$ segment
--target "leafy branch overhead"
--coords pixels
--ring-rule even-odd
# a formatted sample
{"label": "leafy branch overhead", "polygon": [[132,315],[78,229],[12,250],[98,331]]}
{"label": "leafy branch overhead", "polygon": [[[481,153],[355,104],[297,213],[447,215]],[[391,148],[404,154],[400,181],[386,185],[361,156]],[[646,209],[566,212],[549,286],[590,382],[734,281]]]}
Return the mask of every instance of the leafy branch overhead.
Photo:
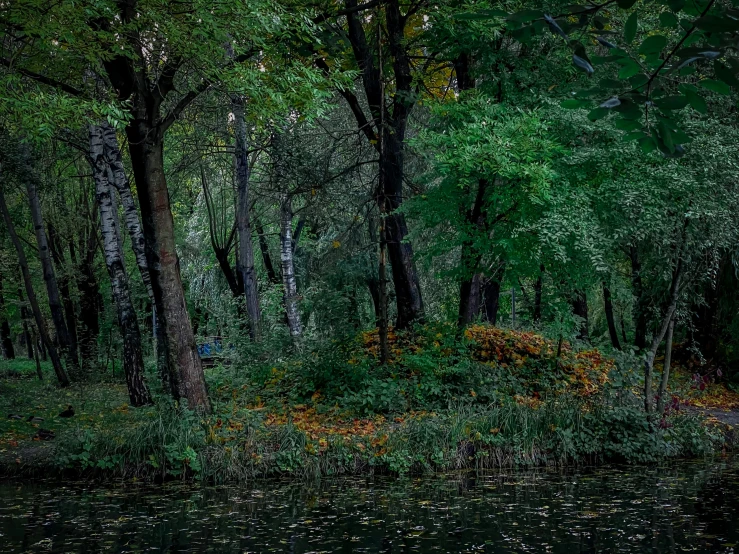
{"label": "leafy branch overhead", "polygon": [[612,1],[568,5],[557,16],[534,8],[511,13],[495,10],[466,12],[457,16],[461,21],[502,20],[507,34],[526,45],[532,45],[534,41],[551,34],[570,52],[572,65],[590,78],[591,83],[572,92],[570,98],[562,101],[562,106],[569,109],[589,109],[588,118],[594,121],[608,117],[627,141],[637,140],[644,153],[657,150],[667,157],[679,157],[685,153],[684,145],[692,140],[685,131],[682,113],[687,107],[702,115],[708,113],[710,100],[721,104],[720,96],[727,96],[739,90],[739,58],[735,55],[739,35],[739,9],[731,2],[712,0],[659,0],[651,2],[631,0]]}

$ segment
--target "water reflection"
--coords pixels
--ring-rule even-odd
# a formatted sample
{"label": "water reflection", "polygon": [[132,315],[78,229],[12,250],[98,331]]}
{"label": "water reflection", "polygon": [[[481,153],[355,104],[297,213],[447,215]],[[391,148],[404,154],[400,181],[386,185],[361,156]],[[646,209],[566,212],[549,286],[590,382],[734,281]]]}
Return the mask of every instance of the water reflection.
{"label": "water reflection", "polygon": [[735,544],[739,542],[739,461],[682,464],[668,468],[599,469],[566,473],[534,472],[405,480],[381,479],[348,479],[312,484],[262,483],[255,487],[145,487],[128,484],[112,488],[95,488],[88,485],[49,485],[0,484],[0,553],[13,552],[288,552],[292,553],[339,552],[403,553],[408,552],[547,552],[568,554],[611,552],[739,552]]}

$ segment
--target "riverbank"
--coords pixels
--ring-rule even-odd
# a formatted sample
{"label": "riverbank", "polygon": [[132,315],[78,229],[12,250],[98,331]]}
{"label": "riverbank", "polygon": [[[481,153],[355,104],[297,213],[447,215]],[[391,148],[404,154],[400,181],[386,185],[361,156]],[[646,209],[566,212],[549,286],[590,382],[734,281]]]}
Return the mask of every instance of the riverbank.
{"label": "riverbank", "polygon": [[[0,422],[0,476],[42,477],[69,475],[86,478],[151,480],[198,479],[210,482],[240,482],[275,476],[303,477],[377,473],[418,474],[465,468],[494,468],[571,465],[610,462],[647,463],[721,453],[732,448],[736,435],[731,422],[739,396],[716,383],[692,392],[688,381],[677,372],[672,400],[662,417],[647,422],[628,362],[609,359],[594,350],[562,349],[553,364],[555,345],[536,335],[477,327],[468,335],[469,343],[455,351],[437,334],[409,344],[394,336],[395,362],[386,375],[370,364],[376,337],[367,334],[349,353],[333,348],[339,355],[316,357],[327,367],[309,363],[312,355],[272,365],[247,377],[232,365],[207,371],[215,413],[204,418],[159,396],[154,406],[130,408],[124,385],[104,382],[62,388],[35,380],[35,369],[25,362],[6,367],[0,382],[0,410],[9,417]],[[316,376],[322,371],[358,382],[359,394],[337,379],[330,385],[347,387],[341,396]],[[68,406],[73,406],[73,417],[59,417]]]}

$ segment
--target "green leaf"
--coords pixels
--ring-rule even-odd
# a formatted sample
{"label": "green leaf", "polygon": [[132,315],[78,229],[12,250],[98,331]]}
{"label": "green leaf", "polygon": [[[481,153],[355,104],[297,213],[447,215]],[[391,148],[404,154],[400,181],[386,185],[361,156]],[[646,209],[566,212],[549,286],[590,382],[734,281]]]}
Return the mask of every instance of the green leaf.
{"label": "green leaf", "polygon": [[653,35],[646,38],[642,43],[638,50],[639,54],[645,55],[658,53],[663,50],[667,43],[667,38],[662,35]]}
{"label": "green leaf", "polygon": [[643,131],[639,130],[637,131],[629,132],[622,137],[622,142],[628,142],[630,141],[650,137]]}
{"label": "green leaf", "polygon": [[686,96],[678,95],[673,96],[669,96],[653,100],[654,102],[660,109],[667,110],[678,110],[682,109],[688,105],[689,101]]}
{"label": "green leaf", "polygon": [[521,22],[529,22],[538,19],[543,18],[544,14],[542,11],[538,10],[531,9],[527,9],[511,14],[508,18],[509,20]]}
{"label": "green leaf", "polygon": [[481,10],[476,12],[469,12],[461,13],[454,15],[454,19],[461,20],[487,20],[496,18],[505,17],[509,14],[502,10]]}
{"label": "green leaf", "polygon": [[648,154],[655,150],[657,146],[654,138],[650,136],[647,136],[642,138],[638,139],[640,147],[645,154]]}
{"label": "green leaf", "polygon": [[673,13],[669,12],[662,12],[659,17],[660,24],[662,27],[673,28],[678,25],[678,19]]}
{"label": "green leaf", "polygon": [[697,19],[693,24],[700,29],[712,33],[734,32],[739,30],[739,21],[729,17],[722,17],[715,15],[706,15]]}
{"label": "green leaf", "polygon": [[598,107],[590,111],[587,116],[590,121],[595,121],[604,117],[611,111],[607,108]]}
{"label": "green leaf", "polygon": [[699,82],[698,84],[703,87],[714,92],[724,95],[729,95],[731,91],[729,85],[723,82],[715,80],[710,79],[706,79]]}
{"label": "green leaf", "polygon": [[641,73],[641,74],[636,75],[629,78],[629,83],[632,87],[637,88],[644,85],[649,81],[649,77],[645,74]]}
{"label": "green leaf", "polygon": [[670,153],[672,153],[675,151],[675,147],[671,131],[665,122],[663,121],[658,123],[659,138]]}
{"label": "green leaf", "polygon": [[562,108],[569,109],[577,109],[582,107],[587,104],[581,100],[573,99],[566,99],[561,102],[560,105]]}
{"label": "green leaf", "polygon": [[632,60],[628,60],[630,61],[620,69],[618,75],[619,79],[627,79],[635,75],[640,72],[641,68],[637,63]]}
{"label": "green leaf", "polygon": [[635,120],[617,119],[615,123],[615,127],[620,130],[627,131],[633,131],[637,129],[641,129],[643,124],[639,121]]}
{"label": "green leaf", "polygon": [[626,10],[631,8],[637,1],[638,0],[617,0],[617,5],[622,9]]}
{"label": "green leaf", "polygon": [[685,91],[685,95],[690,103],[690,107],[694,109],[697,113],[708,113],[708,107],[703,97],[699,94],[695,92],[689,91]]}
{"label": "green leaf", "polygon": [[717,77],[722,81],[730,86],[735,88],[739,88],[739,79],[737,79],[735,71],[730,68],[719,61],[714,61],[714,71]]}
{"label": "green leaf", "polygon": [[635,38],[637,32],[638,22],[638,17],[637,12],[633,12],[628,18],[625,23],[624,28],[624,39],[627,43],[631,43]]}

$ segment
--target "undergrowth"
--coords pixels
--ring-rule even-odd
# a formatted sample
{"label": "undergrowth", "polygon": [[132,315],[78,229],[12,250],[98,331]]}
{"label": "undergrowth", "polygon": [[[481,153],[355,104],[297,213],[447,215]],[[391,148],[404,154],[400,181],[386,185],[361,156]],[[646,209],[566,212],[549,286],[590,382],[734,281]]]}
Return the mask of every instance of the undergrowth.
{"label": "undergrowth", "polygon": [[[697,414],[673,408],[661,418],[648,422],[639,395],[638,359],[627,353],[610,359],[593,350],[580,351],[568,344],[560,345],[531,334],[475,326],[460,338],[442,328],[424,327],[412,335],[392,335],[393,362],[383,367],[375,362],[376,335],[370,333],[303,352],[261,357],[248,368],[240,363],[217,367],[207,373],[215,413],[205,418],[160,396],[152,407],[133,409],[127,405],[123,385],[75,386],[62,393],[50,383],[38,383],[25,365],[15,378],[0,380],[0,409],[46,418],[41,424],[9,419],[0,423],[0,468],[6,473],[53,469],[91,476],[150,479],[200,479],[212,482],[232,482],[279,475],[312,476],[370,472],[419,473],[458,469],[610,462],[647,462],[713,453],[725,444],[721,428],[705,424]],[[26,461],[28,448],[48,446],[48,454],[40,466]],[[30,439],[40,426],[56,432],[56,438],[47,445]],[[69,403],[78,411],[72,420],[61,420],[56,414]]]}

